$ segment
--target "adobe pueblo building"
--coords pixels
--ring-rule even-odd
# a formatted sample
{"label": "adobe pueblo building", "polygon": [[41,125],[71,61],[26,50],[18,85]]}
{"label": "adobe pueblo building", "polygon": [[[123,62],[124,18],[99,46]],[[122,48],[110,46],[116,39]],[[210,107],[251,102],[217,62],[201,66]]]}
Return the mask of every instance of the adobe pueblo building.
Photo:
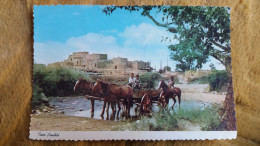
{"label": "adobe pueblo building", "polygon": [[86,72],[90,74],[111,75],[129,75],[130,73],[141,74],[145,72],[150,72],[153,70],[149,62],[140,61],[134,60],[136,61],[130,61],[126,58],[119,57],[113,58],[110,60],[107,59],[107,54],[90,54],[87,52],[74,52],[74,53],[67,58],[67,59],[62,62],[57,62],[49,65],[61,66],[65,66]]}

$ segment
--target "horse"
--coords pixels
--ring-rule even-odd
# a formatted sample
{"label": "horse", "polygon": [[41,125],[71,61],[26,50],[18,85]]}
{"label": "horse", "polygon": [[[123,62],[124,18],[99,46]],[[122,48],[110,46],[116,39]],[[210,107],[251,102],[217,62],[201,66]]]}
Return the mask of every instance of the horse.
{"label": "horse", "polygon": [[84,79],[80,78],[79,78],[77,82],[75,84],[73,89],[75,93],[76,92],[79,90],[83,90],[83,94],[86,95],[90,95],[92,91],[93,86],[94,88],[94,83],[96,82],[90,82]]}
{"label": "horse", "polygon": [[171,98],[172,98],[174,102],[175,103],[171,106],[172,110],[176,102],[176,94],[178,97],[179,107],[180,109],[181,97],[181,89],[177,87],[174,87],[173,89],[167,85],[166,84],[164,81],[165,80],[161,80],[158,87],[158,90],[162,88],[163,91],[161,93],[159,97],[159,101],[161,102],[162,109],[163,108],[167,107],[165,106],[168,105],[170,97]]}
{"label": "horse", "polygon": [[[111,105],[118,104],[119,109],[117,112],[117,119],[118,117],[120,109],[121,111],[120,101],[123,100],[123,102],[126,106],[126,111],[127,115],[130,115],[130,106],[134,105],[133,104],[133,89],[128,85],[118,86],[120,85],[114,84],[110,84],[100,80],[97,80],[97,81],[94,85],[92,92],[93,95],[100,95],[104,96],[104,102],[102,111],[101,116],[103,116],[104,112],[104,111],[106,107],[106,103],[108,103],[107,110],[106,108],[107,115],[108,118],[109,116],[109,107],[111,102],[113,104]],[[113,108],[113,113],[115,113],[115,108]]]}
{"label": "horse", "polygon": [[[80,78],[79,78],[77,82],[75,84],[73,89],[75,93],[79,90],[83,90],[83,94],[86,95],[91,95],[92,93],[92,88],[94,87],[94,83],[96,82],[90,82],[84,79]],[[91,107],[92,105],[91,110],[91,117],[95,116],[94,115],[94,108],[95,100],[93,99],[91,99]]]}
{"label": "horse", "polygon": [[144,95],[141,100],[140,107],[140,114],[142,115],[146,113],[150,113],[152,108],[152,101],[149,95],[148,94],[144,94]]}

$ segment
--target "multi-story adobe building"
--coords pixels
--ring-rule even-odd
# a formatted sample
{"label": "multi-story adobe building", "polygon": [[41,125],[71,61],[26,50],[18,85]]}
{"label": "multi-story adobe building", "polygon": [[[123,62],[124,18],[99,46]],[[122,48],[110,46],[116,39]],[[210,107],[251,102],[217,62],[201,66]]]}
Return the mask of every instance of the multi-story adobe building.
{"label": "multi-story adobe building", "polygon": [[151,68],[150,62],[140,61],[136,60],[132,61],[128,61],[128,59],[126,58],[118,57],[110,59],[107,58],[107,54],[90,54],[87,52],[73,52],[67,59],[61,62],[57,62],[49,65],[67,66],[71,68],[91,73],[98,73],[106,75],[128,75],[133,72],[133,73],[137,74],[137,73],[141,74],[145,72],[149,72],[152,71],[152,66]]}

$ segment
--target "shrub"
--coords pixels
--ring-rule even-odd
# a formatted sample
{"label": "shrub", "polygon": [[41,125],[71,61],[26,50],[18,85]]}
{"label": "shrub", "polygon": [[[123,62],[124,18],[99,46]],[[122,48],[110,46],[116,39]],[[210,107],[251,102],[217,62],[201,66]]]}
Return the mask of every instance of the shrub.
{"label": "shrub", "polygon": [[124,85],[128,83],[128,78],[130,77],[126,76],[92,76],[90,77],[94,80],[92,81],[97,81],[95,80],[99,79],[106,82],[111,83],[112,83],[120,85]]}
{"label": "shrub", "polygon": [[171,112],[167,109],[161,109],[157,112],[153,113],[153,116],[150,118],[149,118],[145,116],[141,117],[141,119],[136,121],[131,124],[130,130],[147,131],[172,131],[177,129],[178,127],[177,119],[176,118],[174,114],[170,113]]}
{"label": "shrub", "polygon": [[140,74],[140,79],[142,83],[147,83],[147,87],[150,88],[154,88],[155,84],[155,82],[159,80],[161,77],[162,76],[158,73],[154,73],[148,72],[149,73],[145,73],[141,75]]}
{"label": "shrub", "polygon": [[209,106],[204,109],[205,110],[201,109],[197,109],[185,110],[181,109],[175,113],[177,114],[175,115],[177,119],[184,119],[189,121],[193,123],[198,123],[202,125],[202,130],[208,131],[212,131],[219,130],[220,121],[218,118],[217,110],[220,108],[217,106]]}
{"label": "shrub", "polygon": [[220,121],[218,118],[217,110],[220,108],[217,106],[209,106],[204,109],[193,109],[185,110],[181,109],[177,111],[171,111],[167,109],[161,109],[157,112],[153,113],[153,117],[149,118],[145,116],[135,122],[134,121],[131,125],[130,130],[153,131],[171,131],[178,130],[179,127],[178,122],[181,119],[189,121],[192,123],[197,123],[201,125],[201,129],[207,131],[214,131],[221,130],[219,126],[220,125]]}
{"label": "shrub", "polygon": [[198,78],[194,80],[191,81],[190,84],[198,83],[199,84],[209,84],[209,76],[203,76],[205,77]]}
{"label": "shrub", "polygon": [[50,67],[45,65],[35,64],[34,63],[33,76],[33,84],[35,85],[33,90],[35,90],[35,97],[36,95],[36,91],[38,90],[37,88],[41,89],[41,93],[42,91],[47,97],[52,96],[67,96],[72,95],[74,94],[73,89],[74,86],[79,77],[83,77],[82,78],[87,80],[91,80],[89,77],[82,72],[78,71],[65,67]]}
{"label": "shrub", "polygon": [[34,84],[33,83],[33,88],[32,103],[32,108],[36,108],[34,107],[41,105],[42,101],[41,103],[41,98],[42,90],[38,85]]}
{"label": "shrub", "polygon": [[223,87],[227,86],[228,82],[228,74],[226,70],[220,70],[222,71],[216,70],[212,70],[212,72],[208,77],[209,82],[210,86],[210,91],[221,91]]}
{"label": "shrub", "polygon": [[155,120],[153,124],[150,128],[151,131],[172,131],[178,128],[177,118],[176,118],[175,114],[170,112],[170,110],[166,109],[160,109],[159,112],[158,112],[154,114],[154,118]]}

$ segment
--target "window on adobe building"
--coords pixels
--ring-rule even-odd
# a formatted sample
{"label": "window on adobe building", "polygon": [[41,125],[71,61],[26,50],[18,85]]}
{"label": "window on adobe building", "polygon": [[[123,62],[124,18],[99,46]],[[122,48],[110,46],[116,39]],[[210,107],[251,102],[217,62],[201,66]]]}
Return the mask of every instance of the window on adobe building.
{"label": "window on adobe building", "polygon": [[117,66],[115,66],[115,69],[117,69]]}

